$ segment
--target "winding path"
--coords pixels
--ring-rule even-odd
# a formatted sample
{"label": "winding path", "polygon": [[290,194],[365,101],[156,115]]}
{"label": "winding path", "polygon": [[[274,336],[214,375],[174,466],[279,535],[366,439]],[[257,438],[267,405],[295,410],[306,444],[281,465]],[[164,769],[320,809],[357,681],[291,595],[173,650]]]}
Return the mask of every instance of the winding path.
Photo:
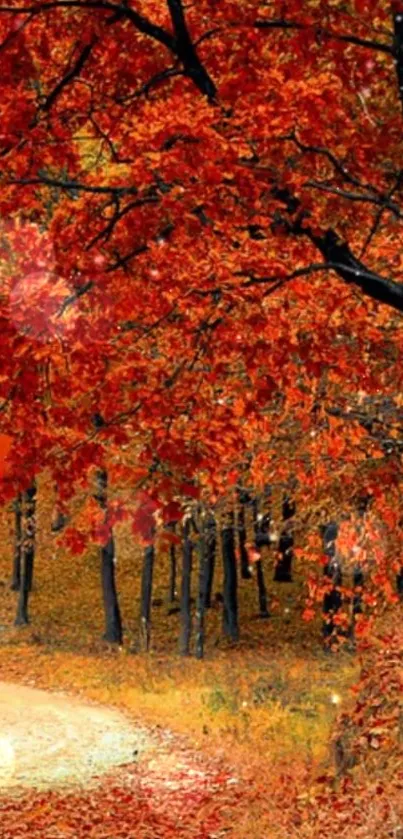
{"label": "winding path", "polygon": [[6,839],[98,839],[228,839],[233,833],[223,814],[236,805],[239,781],[215,760],[207,760],[201,751],[192,750],[179,737],[165,730],[143,728],[117,710],[83,701],[76,697],[0,681],[0,837]]}
{"label": "winding path", "polygon": [[97,776],[110,771],[112,767],[135,763],[145,751],[152,748],[151,736],[145,730],[134,726],[122,713],[109,708],[82,702],[77,698],[61,693],[53,693],[20,685],[0,682],[0,793],[17,787],[45,789],[75,784],[86,785]]}

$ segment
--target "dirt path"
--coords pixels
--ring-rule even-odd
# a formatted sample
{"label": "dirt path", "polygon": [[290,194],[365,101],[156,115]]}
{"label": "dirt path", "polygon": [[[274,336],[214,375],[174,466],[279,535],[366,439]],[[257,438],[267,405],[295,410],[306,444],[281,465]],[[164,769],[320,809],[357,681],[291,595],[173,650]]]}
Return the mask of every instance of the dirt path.
{"label": "dirt path", "polygon": [[109,771],[112,767],[124,764],[133,764],[152,748],[151,738],[144,729],[135,728],[124,715],[115,710],[86,703],[65,694],[49,692],[19,685],[0,682],[0,794],[18,787],[45,789],[75,784],[86,785],[95,777]]}
{"label": "dirt path", "polygon": [[82,839],[162,839],[229,839],[232,832],[224,814],[238,801],[238,780],[215,761],[207,761],[201,752],[191,750],[181,739],[168,731],[142,729],[121,713],[107,707],[85,703],[67,694],[55,693],[0,681],[0,839]]}

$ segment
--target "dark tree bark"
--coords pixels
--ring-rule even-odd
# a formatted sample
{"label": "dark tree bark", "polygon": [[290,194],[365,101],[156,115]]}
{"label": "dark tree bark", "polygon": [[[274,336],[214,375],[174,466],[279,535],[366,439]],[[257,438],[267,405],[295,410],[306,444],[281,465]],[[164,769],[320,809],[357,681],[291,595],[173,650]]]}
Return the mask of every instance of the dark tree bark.
{"label": "dark tree bark", "polygon": [[29,552],[27,556],[26,548],[23,546],[21,556],[21,568],[20,581],[19,596],[17,606],[17,611],[15,621],[15,626],[20,626],[27,625],[29,622],[28,606],[29,598],[29,588],[27,571],[29,567]]}
{"label": "dark tree bark", "polygon": [[57,533],[62,531],[66,525],[68,519],[60,510],[56,508],[53,515],[51,525],[51,533]]}
{"label": "dark tree bark", "polygon": [[26,569],[28,590],[32,592],[35,554],[36,528],[36,485],[35,480],[24,495],[25,507],[25,536],[27,543],[25,554]]}
{"label": "dark tree bark", "polygon": [[[275,568],[274,581],[284,583],[292,582],[292,565],[294,556],[293,553],[294,540],[290,525],[286,525],[283,529],[280,535],[279,546],[280,557]],[[295,514],[295,504],[287,495],[283,502],[283,506],[282,515],[284,523],[290,521]]]}
{"label": "dark tree bark", "polygon": [[[122,644],[122,625],[115,578],[115,550],[113,532],[111,528],[107,543],[101,547],[100,557],[101,561],[101,579],[105,624],[105,632],[102,638],[110,643]],[[96,498],[105,514],[105,524],[108,525],[107,497],[107,486],[108,480],[106,470],[98,470],[97,477],[97,489]]]}
{"label": "dark tree bark", "polygon": [[362,613],[363,609],[362,602],[362,591],[364,584],[364,574],[361,565],[357,563],[353,570],[353,616]]}
{"label": "dark tree bark", "polygon": [[243,495],[240,490],[238,493],[238,516],[237,525],[240,557],[241,575],[242,579],[250,579],[252,575],[249,568],[249,561],[246,547],[247,535],[245,509],[245,504],[243,501]]}
{"label": "dark tree bark", "polygon": [[402,12],[397,12],[393,14],[394,34],[394,47],[395,65],[400,99],[403,109],[403,16]]}
{"label": "dark tree bark", "polygon": [[396,576],[396,582],[397,592],[400,598],[403,599],[403,567],[402,565],[399,571],[399,572]]}
{"label": "dark tree bark", "polygon": [[101,569],[102,585],[105,620],[105,631],[103,639],[111,643],[122,644],[122,626],[115,579],[115,548],[113,534],[111,534],[106,545],[101,548]]}
{"label": "dark tree bark", "polygon": [[[361,614],[363,610],[362,591],[364,584],[364,573],[361,565],[358,561],[353,568],[353,591],[351,615],[351,622],[349,634],[354,639],[355,619],[357,614]],[[359,518],[363,521],[359,531],[359,537],[361,528],[365,528],[365,516],[371,502],[371,496],[367,494],[359,496],[357,500],[357,510]]]}
{"label": "dark tree bark", "polygon": [[187,518],[184,525],[183,532],[182,572],[181,589],[181,627],[179,647],[181,655],[186,656],[190,655],[190,646],[192,625],[191,612],[191,583],[193,559],[193,550],[194,546],[191,537],[191,519]]}
{"label": "dark tree bark", "polygon": [[[170,545],[169,554],[170,552],[170,567],[169,588],[169,592],[168,599],[171,604],[175,602],[177,598],[176,582],[177,578],[177,566],[176,545],[172,542]],[[168,526],[169,529],[174,535],[176,531],[176,522],[171,522]]]}
{"label": "dark tree bark", "polygon": [[222,541],[222,550],[224,570],[223,601],[223,633],[234,641],[239,640],[238,610],[237,587],[237,573],[235,547],[234,518],[233,513],[230,513],[221,533]]}
{"label": "dark tree bark", "polygon": [[199,556],[199,573],[198,590],[196,610],[196,637],[195,652],[197,660],[204,658],[205,624],[206,590],[208,563],[208,546],[207,546],[209,531],[206,525],[206,519],[202,520],[198,546]]}
{"label": "dark tree bark", "polygon": [[[271,191],[274,196],[285,204],[286,217],[283,221],[291,234],[308,237],[315,245],[324,257],[326,269],[331,269],[348,284],[352,284],[360,288],[366,296],[390,306],[398,311],[403,311],[403,288],[402,283],[387,279],[369,269],[355,256],[347,242],[342,240],[334,229],[329,229],[319,234],[305,224],[301,225],[301,205],[299,200],[287,189],[276,187]],[[261,279],[257,277],[256,282]]]}
{"label": "dark tree bark", "polygon": [[51,530],[52,533],[57,533],[63,530],[66,525],[68,521],[68,516],[64,514],[62,504],[59,498],[58,487],[56,483],[54,489],[55,489],[56,499],[53,509],[52,513]]}
{"label": "dark tree bark", "polygon": [[340,589],[342,585],[342,571],[340,562],[336,552],[336,541],[338,533],[338,527],[335,522],[331,522],[323,529],[323,535],[324,553],[329,558],[324,570],[324,573],[331,583],[329,590],[325,593],[323,601],[323,611],[325,618],[323,622],[322,632],[325,643],[329,645],[333,639],[337,638],[338,631],[333,619],[342,606],[342,597]]}
{"label": "dark tree bark", "polygon": [[148,545],[145,549],[143,557],[142,579],[141,586],[140,630],[141,647],[147,653],[150,647],[151,631],[151,610],[152,594],[153,574],[155,559],[155,550],[154,545]]}
{"label": "dark tree bark", "polygon": [[15,525],[14,538],[13,570],[12,575],[11,590],[16,591],[20,590],[21,576],[21,565],[22,543],[22,496],[20,492],[15,499],[13,505]]}
{"label": "dark tree bark", "polygon": [[34,481],[25,493],[24,491],[22,498],[24,519],[22,530],[22,542],[21,551],[19,595],[15,623],[16,627],[29,624],[28,604],[29,602],[29,594],[32,589],[35,552],[35,546],[36,524],[35,520],[36,500],[36,485]]}
{"label": "dark tree bark", "polygon": [[[264,545],[269,545],[269,533],[270,519],[267,514],[259,519],[259,505],[257,499],[254,499],[252,503],[254,532],[255,536],[255,545],[258,550]],[[262,560],[258,559],[255,564],[258,593],[259,615],[262,619],[270,616],[267,603],[267,590],[264,577],[264,573]]]}
{"label": "dark tree bark", "polygon": [[204,531],[206,558],[206,566],[205,573],[206,577],[205,586],[205,608],[211,608],[213,584],[216,558],[217,540],[217,530],[215,518],[212,513],[207,513],[204,523]]}

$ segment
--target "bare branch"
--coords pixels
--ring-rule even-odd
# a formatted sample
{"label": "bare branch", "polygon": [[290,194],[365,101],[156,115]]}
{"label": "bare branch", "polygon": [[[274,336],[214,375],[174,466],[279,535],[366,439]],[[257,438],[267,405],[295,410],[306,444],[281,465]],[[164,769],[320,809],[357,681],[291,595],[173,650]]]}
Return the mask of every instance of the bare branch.
{"label": "bare branch", "polygon": [[107,11],[122,18],[126,18],[131,21],[137,30],[151,37],[164,45],[173,52],[175,53],[175,38],[168,32],[158,25],[153,23],[145,17],[124,3],[114,3],[109,0],[50,0],[49,2],[45,2],[28,6],[0,6],[0,14],[3,13],[35,15],[45,12],[61,8],[73,8],[85,10],[97,9]]}
{"label": "bare branch", "polygon": [[[370,40],[351,35],[345,35],[334,32],[331,30],[318,26],[314,29],[317,38],[332,40],[348,43],[392,55],[394,51],[393,46],[385,43],[374,40]],[[297,21],[290,21],[284,19],[264,20],[256,20],[253,27],[262,30],[278,29],[291,30],[305,30],[312,29],[308,24],[304,24]]]}
{"label": "bare branch", "polygon": [[81,71],[90,57],[93,49],[99,40],[96,38],[84,47],[74,65],[60,80],[46,98],[45,102],[41,105],[41,109],[47,112],[49,111],[56,100],[66,86],[77,77],[80,75]]}
{"label": "bare branch", "polygon": [[122,196],[129,195],[138,195],[138,188],[134,186],[98,186],[88,185],[81,182],[73,181],[64,181],[54,178],[43,176],[32,178],[12,179],[9,184],[17,186],[33,185],[54,187],[69,192],[85,192],[95,194]]}
{"label": "bare branch", "polygon": [[361,202],[374,204],[383,208],[384,209],[388,209],[398,218],[402,218],[403,215],[399,207],[386,196],[377,196],[358,193],[348,192],[337,187],[332,187],[325,183],[313,181],[308,181],[304,186],[304,188],[314,188],[349,200],[353,202]]}

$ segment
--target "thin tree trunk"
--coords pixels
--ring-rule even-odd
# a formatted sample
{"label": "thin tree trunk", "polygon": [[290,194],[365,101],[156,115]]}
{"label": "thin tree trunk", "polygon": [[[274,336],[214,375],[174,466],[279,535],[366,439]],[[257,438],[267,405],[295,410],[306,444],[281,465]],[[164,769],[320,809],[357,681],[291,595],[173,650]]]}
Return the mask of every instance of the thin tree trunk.
{"label": "thin tree trunk", "polygon": [[403,599],[403,566],[401,566],[399,571],[397,575],[396,576],[396,582],[397,592],[400,598]]}
{"label": "thin tree trunk", "polygon": [[361,566],[358,562],[353,569],[353,592],[351,605],[350,622],[347,635],[353,642],[355,637],[355,631],[356,615],[363,613],[362,591],[364,584],[364,574]]}
{"label": "thin tree trunk", "polygon": [[324,553],[328,558],[328,562],[324,569],[324,575],[330,579],[333,584],[325,594],[323,600],[323,613],[325,617],[322,628],[322,632],[325,643],[328,645],[335,636],[337,631],[333,619],[341,607],[342,602],[341,593],[339,588],[342,584],[342,574],[340,562],[336,552],[336,541],[338,533],[338,525],[334,522],[330,522],[322,528],[323,548]]}
{"label": "thin tree trunk", "polygon": [[26,567],[28,590],[32,592],[35,552],[36,528],[36,484],[35,480],[25,493],[25,515],[26,521],[25,530],[27,542],[26,561]]}
{"label": "thin tree trunk", "polygon": [[256,563],[256,569],[258,590],[259,606],[259,617],[264,618],[270,617],[270,614],[267,603],[267,591],[264,578],[264,574],[263,569],[262,560],[258,559]]}
{"label": "thin tree trunk", "polygon": [[143,651],[148,652],[150,647],[151,633],[151,607],[152,595],[153,575],[155,559],[155,550],[154,545],[148,545],[145,549],[143,557],[142,579],[141,586],[140,632],[141,647]]}
{"label": "thin tree trunk", "polygon": [[217,538],[217,530],[216,521],[213,514],[208,512],[204,523],[205,537],[206,563],[205,600],[205,608],[211,608],[213,584],[216,560]]}
{"label": "thin tree trunk", "polygon": [[354,568],[353,573],[353,616],[362,613],[363,609],[362,604],[362,591],[364,584],[364,574],[361,565],[357,564]]}
{"label": "thin tree trunk", "polygon": [[51,525],[51,532],[56,533],[62,531],[66,525],[68,521],[68,517],[64,514],[62,506],[60,501],[58,497],[58,488],[55,484],[56,500],[53,510]]}
{"label": "thin tree trunk", "polygon": [[249,566],[249,561],[246,547],[247,535],[245,509],[245,505],[243,502],[242,493],[238,492],[238,516],[237,525],[239,545],[241,574],[242,579],[251,579],[252,575]]}
{"label": "thin tree trunk", "polygon": [[17,611],[15,621],[15,626],[20,626],[27,625],[29,622],[28,608],[29,596],[29,553],[24,545],[21,554],[21,566],[20,581],[19,596],[17,606]]}
{"label": "thin tree trunk", "polygon": [[15,526],[14,537],[13,573],[12,574],[11,590],[19,592],[21,580],[21,565],[22,543],[22,497],[20,492],[18,494],[14,501],[13,505]]}
{"label": "thin tree trunk", "polygon": [[[286,525],[281,532],[279,543],[279,549],[280,557],[275,568],[274,581],[284,583],[292,582],[292,571],[293,553],[294,539],[289,525]],[[295,504],[286,496],[283,503],[283,523],[288,522],[295,514]]]}
{"label": "thin tree trunk", "polygon": [[186,656],[190,655],[190,646],[192,625],[191,616],[191,582],[193,558],[193,543],[190,536],[191,519],[187,518],[184,525],[183,532],[182,574],[181,587],[181,627],[179,648],[181,655]]}
{"label": "thin tree trunk", "polygon": [[[255,563],[258,593],[259,615],[262,619],[270,616],[267,601],[267,590],[265,582],[262,559],[258,559]],[[269,544],[268,533],[268,527],[269,523],[267,519],[263,528],[261,524],[262,521],[259,517],[259,505],[257,499],[253,500],[253,520],[255,536],[255,544],[257,551],[265,544]]]}
{"label": "thin tree trunk", "polygon": [[[113,532],[111,528],[107,543],[101,547],[100,555],[101,563],[101,579],[105,625],[105,632],[102,638],[110,643],[122,644],[122,625],[116,585],[115,572],[115,550]],[[105,523],[108,527],[107,494],[107,486],[108,480],[106,470],[98,470],[97,477],[97,491],[96,498],[105,514]]]}
{"label": "thin tree trunk", "polygon": [[29,603],[29,594],[32,589],[35,551],[35,545],[36,525],[35,520],[36,498],[36,485],[34,481],[27,491],[23,493],[22,500],[23,510],[22,540],[20,570],[20,581],[19,594],[15,624],[17,626],[27,625],[29,621],[28,605]]}
{"label": "thin tree trunk", "polygon": [[238,610],[237,587],[237,575],[234,528],[234,517],[232,512],[228,516],[228,520],[222,530],[222,550],[224,570],[223,601],[223,633],[234,641],[239,640]]}
{"label": "thin tree trunk", "polygon": [[[177,566],[176,545],[172,542],[170,545],[170,568],[169,591],[169,603],[174,603],[177,598],[176,582],[177,574]],[[176,529],[176,522],[171,522],[168,526],[171,532],[175,535]]]}
{"label": "thin tree trunk", "polygon": [[198,548],[199,552],[199,581],[196,612],[196,639],[195,650],[197,659],[201,659],[204,657],[205,623],[206,593],[207,572],[208,568],[207,539],[208,534],[205,518],[202,522]]}
{"label": "thin tree trunk", "polygon": [[123,640],[122,633],[122,626],[115,579],[115,546],[112,532],[106,545],[101,548],[101,572],[103,597],[105,620],[105,627],[104,640],[121,645]]}
{"label": "thin tree trunk", "polygon": [[335,558],[329,562],[325,569],[325,575],[332,581],[332,585],[329,590],[325,593],[323,603],[323,611],[325,618],[323,625],[323,637],[327,643],[331,643],[332,639],[336,639],[339,633],[338,628],[334,622],[334,618],[342,606],[342,597],[340,589],[342,582],[342,574],[339,561]]}

